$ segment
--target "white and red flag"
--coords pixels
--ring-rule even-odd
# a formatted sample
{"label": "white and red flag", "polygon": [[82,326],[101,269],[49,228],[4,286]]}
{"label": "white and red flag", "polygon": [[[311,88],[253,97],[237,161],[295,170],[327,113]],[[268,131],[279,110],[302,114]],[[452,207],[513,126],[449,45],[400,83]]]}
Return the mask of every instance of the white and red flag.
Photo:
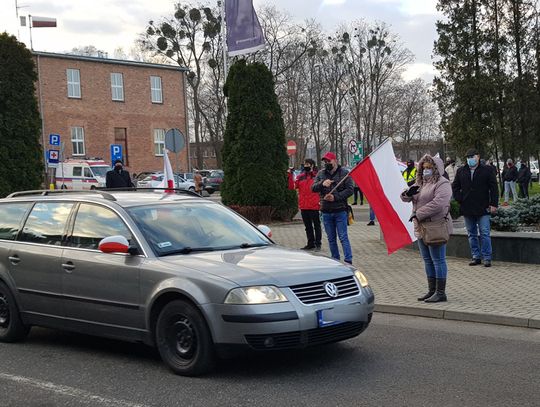
{"label": "white and red flag", "polygon": [[174,175],[170,161],[168,155],[168,151],[166,148],[163,155],[164,159],[164,177],[162,183],[158,186],[161,188],[169,188],[164,192],[169,193],[174,193],[175,182],[174,181]]}
{"label": "white and red flag", "polygon": [[413,223],[408,221],[412,212],[412,204],[401,201],[400,195],[408,187],[401,173],[389,138],[353,169],[351,170],[350,175],[365,195],[379,222],[387,247],[388,255],[412,243],[417,240],[415,236]]}
{"label": "white and red flag", "polygon": [[31,27],[33,28],[48,27],[57,27],[57,22],[56,18],[41,17],[35,16],[30,16],[31,23]]}

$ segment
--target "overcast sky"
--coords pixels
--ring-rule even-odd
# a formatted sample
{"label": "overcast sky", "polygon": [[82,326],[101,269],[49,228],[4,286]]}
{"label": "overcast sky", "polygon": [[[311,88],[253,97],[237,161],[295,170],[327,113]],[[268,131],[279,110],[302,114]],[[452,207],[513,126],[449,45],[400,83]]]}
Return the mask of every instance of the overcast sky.
{"label": "overcast sky", "polygon": [[[33,45],[35,50],[54,52],[64,52],[78,46],[93,45],[112,56],[115,49],[120,46],[128,51],[140,32],[144,31],[148,20],[158,20],[163,16],[173,15],[175,1],[171,0],[17,0],[20,7],[19,14],[58,18],[58,28],[37,28],[33,30]],[[416,57],[415,63],[410,66],[404,76],[407,80],[419,77],[430,80],[433,74],[431,59],[433,44],[436,37],[435,25],[438,15],[436,9],[436,0],[254,0],[255,8],[264,4],[274,4],[277,8],[288,12],[298,21],[312,18],[322,23],[325,29],[332,30],[343,22],[361,19],[368,21],[383,21],[389,24]],[[16,35],[19,29],[20,40],[29,45],[28,27],[18,27],[15,9],[15,0],[0,0],[0,29]]]}

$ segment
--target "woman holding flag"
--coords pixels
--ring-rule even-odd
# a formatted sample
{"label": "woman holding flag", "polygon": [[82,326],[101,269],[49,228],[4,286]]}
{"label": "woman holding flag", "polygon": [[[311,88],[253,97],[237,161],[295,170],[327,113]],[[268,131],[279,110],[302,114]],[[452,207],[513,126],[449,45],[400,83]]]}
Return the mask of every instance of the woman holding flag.
{"label": "woman holding flag", "polygon": [[444,163],[439,157],[433,157],[426,155],[419,161],[415,184],[401,194],[401,199],[405,202],[413,202],[413,212],[409,221],[414,221],[415,234],[418,238],[418,243],[421,255],[424,261],[428,284],[428,293],[418,298],[419,301],[424,301],[429,303],[447,301],[445,290],[447,275],[446,248],[446,242],[429,243],[426,232],[428,226],[437,235],[450,234],[452,227],[452,222],[449,213],[452,191],[450,182],[442,176],[444,172]]}

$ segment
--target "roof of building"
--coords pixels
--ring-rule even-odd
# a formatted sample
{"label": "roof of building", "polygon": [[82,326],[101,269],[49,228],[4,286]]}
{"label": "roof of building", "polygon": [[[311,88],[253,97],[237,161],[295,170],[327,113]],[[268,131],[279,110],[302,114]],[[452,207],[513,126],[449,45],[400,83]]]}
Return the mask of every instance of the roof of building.
{"label": "roof of building", "polygon": [[77,60],[90,62],[111,64],[141,67],[160,69],[172,70],[185,72],[190,70],[188,68],[180,66],[174,65],[161,64],[142,62],[129,60],[109,59],[111,58],[89,56],[83,55],[67,54],[38,51],[32,51],[33,55],[44,57],[64,59]]}

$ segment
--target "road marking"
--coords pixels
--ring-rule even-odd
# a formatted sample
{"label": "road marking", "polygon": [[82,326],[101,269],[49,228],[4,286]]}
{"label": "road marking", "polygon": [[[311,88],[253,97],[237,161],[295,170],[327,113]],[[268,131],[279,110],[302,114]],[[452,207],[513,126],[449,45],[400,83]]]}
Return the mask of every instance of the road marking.
{"label": "road marking", "polygon": [[68,386],[58,385],[51,382],[41,381],[36,379],[20,376],[2,373],[0,373],[0,379],[8,380],[17,383],[28,385],[39,389],[53,392],[62,395],[74,397],[87,402],[91,402],[93,404],[101,404],[114,407],[148,407],[142,404],[133,403],[123,400],[103,397],[83,390]]}

